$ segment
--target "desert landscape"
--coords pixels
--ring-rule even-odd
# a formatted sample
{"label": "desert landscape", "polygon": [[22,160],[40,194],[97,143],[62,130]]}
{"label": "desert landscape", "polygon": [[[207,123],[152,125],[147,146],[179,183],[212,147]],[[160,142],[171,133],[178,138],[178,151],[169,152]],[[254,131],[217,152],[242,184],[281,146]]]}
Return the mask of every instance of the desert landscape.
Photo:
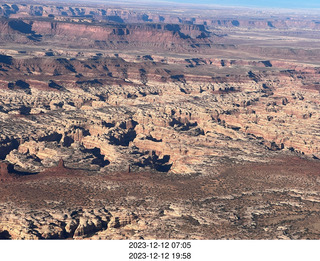
{"label": "desert landscape", "polygon": [[0,5],[0,239],[320,239],[320,17],[317,12],[298,10],[265,10],[170,4],[91,3],[75,2],[66,3],[25,1],[9,1]]}

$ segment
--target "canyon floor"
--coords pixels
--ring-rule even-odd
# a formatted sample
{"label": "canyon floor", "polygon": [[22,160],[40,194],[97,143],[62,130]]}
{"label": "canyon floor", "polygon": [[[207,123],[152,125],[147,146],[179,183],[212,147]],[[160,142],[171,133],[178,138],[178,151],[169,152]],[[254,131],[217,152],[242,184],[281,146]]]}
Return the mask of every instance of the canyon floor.
{"label": "canyon floor", "polygon": [[158,6],[151,8],[143,4],[135,6],[106,6],[99,4],[22,4],[14,1],[0,6],[0,239],[320,239],[320,67],[320,17],[311,11],[309,15],[291,11],[271,11],[261,12],[250,9],[193,9],[179,5],[172,7]]}

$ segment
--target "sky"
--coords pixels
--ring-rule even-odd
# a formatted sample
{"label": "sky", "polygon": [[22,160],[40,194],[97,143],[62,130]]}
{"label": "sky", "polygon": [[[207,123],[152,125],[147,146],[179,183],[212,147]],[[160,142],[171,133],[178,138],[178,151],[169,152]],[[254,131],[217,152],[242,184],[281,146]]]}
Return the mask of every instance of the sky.
{"label": "sky", "polygon": [[[287,9],[296,8],[320,8],[320,0],[165,0],[168,2],[184,3],[203,4],[212,4],[226,6],[239,6],[252,7],[283,8],[289,8]],[[160,0],[151,0],[148,2],[154,2]]]}

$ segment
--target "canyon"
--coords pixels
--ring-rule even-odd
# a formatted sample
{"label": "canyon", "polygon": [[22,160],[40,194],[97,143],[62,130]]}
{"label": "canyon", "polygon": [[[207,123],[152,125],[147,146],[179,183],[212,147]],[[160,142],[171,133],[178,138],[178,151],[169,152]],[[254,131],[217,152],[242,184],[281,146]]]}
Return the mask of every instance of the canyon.
{"label": "canyon", "polygon": [[143,5],[133,7],[69,4],[65,5],[20,3],[0,4],[0,238],[5,239],[295,239],[318,239],[320,231],[319,219],[320,207],[320,109],[319,17],[315,14],[308,18],[298,13],[262,13],[252,10],[241,10],[240,16],[234,9],[213,10],[184,8],[182,13],[168,7],[154,10]]}

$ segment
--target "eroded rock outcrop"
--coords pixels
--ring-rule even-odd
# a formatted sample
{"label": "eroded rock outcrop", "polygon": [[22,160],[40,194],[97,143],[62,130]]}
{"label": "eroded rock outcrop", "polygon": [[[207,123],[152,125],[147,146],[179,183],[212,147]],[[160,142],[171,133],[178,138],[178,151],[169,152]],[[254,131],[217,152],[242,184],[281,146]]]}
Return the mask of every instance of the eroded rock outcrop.
{"label": "eroded rock outcrop", "polygon": [[225,11],[199,10],[199,14],[171,10],[162,15],[156,11],[88,7],[49,4],[0,4],[0,183],[0,239],[216,239],[316,239],[319,235],[319,203],[320,113],[319,106],[320,76],[318,32],[319,23],[315,17],[284,16],[269,13],[237,18]]}
{"label": "eroded rock outcrop", "polygon": [[[318,89],[311,84],[318,80],[318,68],[274,61],[268,71],[245,71],[241,75],[217,76],[210,77],[191,74],[177,76],[174,72],[163,70],[156,71],[158,66],[171,66],[164,63],[129,62],[119,57],[96,60],[92,74],[100,72],[98,68],[107,65],[113,76],[111,86],[102,80],[99,84],[87,75],[87,83],[69,84],[68,73],[61,71],[59,84],[64,86],[65,90],[42,90],[36,85],[29,85],[34,96],[18,90],[4,90],[1,95],[3,125],[11,123],[12,129],[5,128],[2,150],[3,158],[25,171],[40,172],[46,168],[55,166],[62,157],[68,167],[76,168],[113,170],[120,169],[125,170],[129,164],[136,170],[145,168],[164,169],[177,173],[205,173],[207,168],[203,161],[217,162],[227,155],[240,163],[242,160],[265,161],[265,155],[272,151],[295,152],[319,159],[319,140],[317,134],[319,113],[318,108]],[[265,66],[263,62],[230,62],[229,67],[236,66]],[[138,67],[147,66],[144,72],[149,82],[137,84],[141,77],[137,72],[136,63]],[[68,60],[68,64],[79,71],[79,64],[93,66],[91,62]],[[207,62],[201,65],[203,69],[222,67],[218,64]],[[28,114],[20,111],[22,106],[30,109]],[[126,69],[126,76],[116,72]],[[39,64],[43,60],[39,59],[32,64]],[[290,65],[291,70],[282,69]],[[116,84],[116,74],[120,83]],[[188,66],[183,63],[178,66]]]}
{"label": "eroded rock outcrop", "polygon": [[1,222],[0,231],[7,231],[8,237],[11,239],[67,239],[65,238],[81,239],[91,237],[95,234],[110,229],[119,229],[138,221],[138,217],[136,214],[123,211],[110,213],[106,208],[102,208],[98,209],[75,209],[64,212],[58,211],[49,212],[45,210],[32,211],[25,213],[23,209],[17,209],[14,214],[5,215],[3,212],[0,218]]}

